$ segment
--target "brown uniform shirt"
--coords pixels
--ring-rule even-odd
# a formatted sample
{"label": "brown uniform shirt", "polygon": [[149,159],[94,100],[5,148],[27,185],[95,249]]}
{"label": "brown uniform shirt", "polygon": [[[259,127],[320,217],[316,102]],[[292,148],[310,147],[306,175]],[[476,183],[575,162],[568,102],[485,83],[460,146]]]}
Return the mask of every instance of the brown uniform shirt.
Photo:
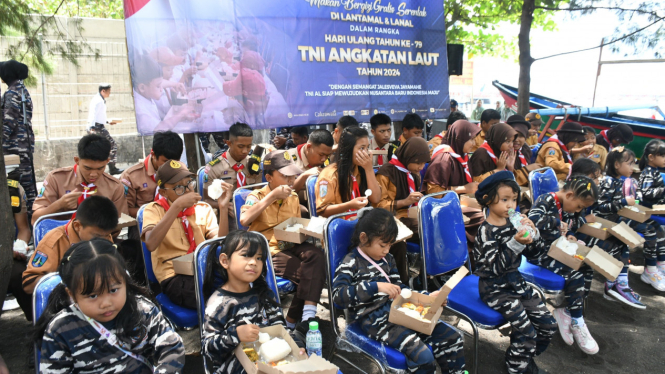
{"label": "brown uniform shirt", "polygon": [[[387,176],[381,174],[377,174],[376,176],[378,184],[380,185],[382,194],[381,199],[374,207],[377,208],[381,208],[385,209],[389,211],[393,208],[393,203],[396,197],[396,187],[390,180]],[[396,219],[403,218],[408,216],[408,207],[397,210],[395,214]]]}
{"label": "brown uniform shirt", "polygon": [[430,154],[430,158],[432,156],[434,149],[435,149],[440,145],[441,145],[444,135],[445,137],[446,131],[444,131],[439,134],[433,137],[428,143],[429,150]]}
{"label": "brown uniform shirt", "polygon": [[481,130],[476,136],[474,139],[475,145],[474,143],[473,149],[469,152],[473,154],[476,150],[480,148],[483,143],[484,143],[486,138],[486,134],[484,130]]}
{"label": "brown uniform shirt", "polygon": [[534,145],[538,144],[538,134],[530,136],[526,140],[526,144],[530,146],[534,146]]}
{"label": "brown uniform shirt", "polygon": [[157,173],[149,157],[146,170],[144,161],[140,162],[125,170],[120,177],[121,182],[126,186],[126,198],[128,208],[138,208],[145,204],[154,201],[156,190],[157,192],[157,184],[152,177]]}
{"label": "brown uniform shirt", "polygon": [[595,144],[593,148],[593,150],[588,157],[595,162],[599,163],[601,170],[604,170],[608,153],[607,149],[599,144]]}
{"label": "brown uniform shirt", "polygon": [[[272,256],[280,252],[278,242],[274,237],[274,227],[292,217],[300,218],[301,214],[298,196],[293,191],[287,199],[281,201],[277,200],[267,207],[249,226],[249,231],[254,231],[259,232],[265,236],[269,241],[270,249]],[[251,192],[248,196],[245,203],[241,208],[241,212],[244,212],[252,206],[267,196],[271,191],[270,187],[267,185],[262,188]]]}
{"label": "brown uniform shirt", "polygon": [[[382,150],[388,151],[391,145],[392,145],[390,142],[385,144],[381,147],[380,148],[376,142],[375,138],[372,138],[371,142],[370,143],[369,150],[374,151],[378,148]],[[389,161],[388,156],[387,154],[385,155],[374,155],[372,156],[373,160],[373,164],[374,168],[379,166],[378,161],[379,156],[383,156],[383,164],[387,164],[390,160]]]}
{"label": "brown uniform shirt", "polygon": [[[161,282],[175,275],[172,262],[173,259],[187,254],[190,244],[188,240],[181,221],[184,218],[176,218],[173,222],[166,235],[156,250],[151,253],[152,265],[153,270],[158,281]],[[203,241],[217,237],[218,233],[218,221],[211,207],[207,203],[200,202],[195,205],[195,213],[187,218],[193,229],[195,242],[197,246]],[[143,224],[142,239],[144,242],[146,232],[154,228],[164,216],[166,212],[164,208],[156,202],[153,202],[148,204],[144,210],[143,216],[144,220]]]}
{"label": "brown uniform shirt", "polygon": [[[317,180],[315,188],[316,198],[316,205],[317,213],[320,214],[330,205],[335,205],[343,203],[340,192],[338,189],[337,164],[331,164],[320,173]],[[360,182],[360,171],[358,167],[355,167],[353,173],[359,184]],[[363,194],[364,190],[359,192]]]}
{"label": "brown uniform shirt", "polygon": [[560,149],[558,144],[554,142],[546,142],[541,147],[538,153],[536,163],[543,165],[545,167],[549,167],[553,169],[557,176],[557,179],[561,181],[565,180],[570,170],[571,164],[565,160],[563,154]]}
{"label": "brown uniform shirt", "polygon": [[[66,194],[72,192],[82,192],[83,188],[80,184],[84,182],[79,172],[75,174],[73,165],[51,171],[46,177],[39,195],[33,204],[33,210],[36,211],[49,206]],[[115,204],[118,211],[118,216],[122,213],[128,214],[127,202],[125,196],[125,187],[119,180],[104,172],[95,182],[96,188],[95,195],[103,196],[109,198]]]}
{"label": "brown uniform shirt", "polygon": [[[233,159],[229,152],[226,152],[217,158],[209,162],[205,168],[204,187],[207,189],[215,179],[220,179],[226,177],[230,177],[230,180],[223,180],[232,185],[232,192],[237,188],[237,174],[233,167],[234,165],[239,164],[243,165],[242,173],[246,176],[245,186],[262,182],[262,174],[250,175],[248,165],[249,155],[239,162]],[[235,211],[233,203],[228,205],[229,213],[229,217],[235,217]]]}

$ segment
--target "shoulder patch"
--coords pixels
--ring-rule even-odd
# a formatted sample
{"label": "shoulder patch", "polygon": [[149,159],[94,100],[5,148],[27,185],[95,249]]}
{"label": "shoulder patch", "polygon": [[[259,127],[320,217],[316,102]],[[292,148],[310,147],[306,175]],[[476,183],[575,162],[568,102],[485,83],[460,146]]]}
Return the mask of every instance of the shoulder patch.
{"label": "shoulder patch", "polygon": [[31,262],[32,266],[37,268],[43,266],[46,261],[47,261],[48,257],[49,256],[40,251],[36,251]]}
{"label": "shoulder patch", "polygon": [[42,197],[45,191],[45,187],[41,187],[41,188],[38,194],[38,197]]}
{"label": "shoulder patch", "polygon": [[11,206],[14,207],[20,207],[20,200],[19,196],[11,196]]}
{"label": "shoulder patch", "polygon": [[[251,170],[257,172],[259,171],[259,164],[254,164],[253,166],[252,164]],[[287,158],[288,160],[288,156],[286,156]]]}
{"label": "shoulder patch", "polygon": [[552,156],[556,154],[556,151],[553,149],[551,149],[548,151],[548,155]]}
{"label": "shoulder patch", "polygon": [[320,183],[319,190],[319,196],[322,198],[326,197],[328,189],[327,183]]}
{"label": "shoulder patch", "polygon": [[260,200],[255,196],[254,195],[250,195],[246,200],[244,205],[252,206]]}
{"label": "shoulder patch", "polygon": [[124,191],[124,195],[127,196],[128,194],[129,187],[127,185],[123,185]]}
{"label": "shoulder patch", "polygon": [[131,182],[129,180],[122,178],[121,181],[123,184],[129,187],[131,187]]}
{"label": "shoulder patch", "polygon": [[215,159],[210,161],[208,164],[208,165],[213,166],[220,162],[220,159],[219,158],[215,158]]}
{"label": "shoulder patch", "polygon": [[297,161],[297,157],[294,153],[292,156],[292,158],[294,162]]}
{"label": "shoulder patch", "polygon": [[7,183],[9,187],[18,188],[19,182],[15,180],[7,179]]}

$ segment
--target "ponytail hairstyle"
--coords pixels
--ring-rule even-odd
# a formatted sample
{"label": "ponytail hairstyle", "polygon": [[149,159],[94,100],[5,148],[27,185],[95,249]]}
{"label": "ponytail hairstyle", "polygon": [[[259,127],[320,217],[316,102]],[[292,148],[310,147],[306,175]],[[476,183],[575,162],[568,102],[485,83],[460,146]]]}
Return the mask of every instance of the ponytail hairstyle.
{"label": "ponytail hairstyle", "polygon": [[648,158],[649,155],[660,156],[665,156],[665,141],[658,139],[653,139],[646,144],[644,151],[639,163],[640,170],[644,170],[648,164],[649,161]]}
{"label": "ponytail hairstyle", "polygon": [[635,155],[633,151],[629,149],[621,146],[615,148],[609,152],[606,161],[605,171],[606,175],[610,176],[614,178],[619,178],[620,176],[616,170],[615,163],[620,162],[618,163],[626,162],[631,160],[635,160]]}
{"label": "ponytail hairstyle", "polygon": [[[359,138],[365,137],[369,137],[368,132],[364,129],[357,126],[350,126],[343,130],[341,135],[338,149],[336,154],[337,174],[338,179],[340,196],[343,202],[347,202],[351,200],[353,183],[352,176],[354,166],[353,162],[354,156],[353,150]],[[367,182],[365,174],[361,171],[358,183],[360,191],[367,190]]]}
{"label": "ponytail hairstyle", "polygon": [[212,295],[215,290],[228,280],[228,271],[224,269],[219,260],[221,253],[225,254],[230,260],[234,252],[239,251],[244,248],[248,249],[245,256],[252,257],[258,252],[261,252],[263,265],[261,274],[252,284],[252,288],[257,291],[260,309],[266,306],[279,306],[272,291],[269,286],[266,280],[267,272],[267,256],[271,255],[265,239],[261,233],[236,230],[230,233],[214,247],[210,248],[207,257],[207,265],[205,271],[203,287],[203,293],[206,300]]}
{"label": "ponytail hairstyle", "polygon": [[[396,222],[392,213],[382,208],[376,208],[365,212],[356,225],[355,230],[351,239],[351,248],[355,248],[363,244],[368,244],[377,238],[386,243],[394,243],[398,234],[398,227]],[[367,239],[367,243],[361,243],[360,236],[361,232],[365,232]]]}
{"label": "ponytail hairstyle", "polygon": [[585,175],[573,175],[566,180],[562,189],[564,192],[569,191],[573,192],[574,197],[585,201],[590,200],[596,201],[599,196],[599,192],[598,188],[593,179],[592,179]]}
{"label": "ponytail hairstyle", "polygon": [[116,282],[124,282],[126,286],[126,301],[123,307],[115,318],[115,323],[118,339],[130,341],[142,340],[147,332],[143,315],[138,306],[137,300],[139,296],[149,297],[146,289],[136,284],[128,274],[125,262],[114,244],[104,239],[95,239],[74,244],[64,255],[59,266],[58,271],[62,281],[51,293],[46,309],[36,323],[33,339],[40,348],[45,330],[53,318],[62,310],[68,307],[75,302],[69,295],[67,291],[74,295],[80,294],[87,295],[108,292],[109,287]]}

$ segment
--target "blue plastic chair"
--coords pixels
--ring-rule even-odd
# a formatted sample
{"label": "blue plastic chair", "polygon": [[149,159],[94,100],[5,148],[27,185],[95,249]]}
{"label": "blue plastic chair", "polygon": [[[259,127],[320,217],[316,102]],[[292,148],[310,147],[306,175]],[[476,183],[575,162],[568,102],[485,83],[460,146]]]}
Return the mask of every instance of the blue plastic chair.
{"label": "blue plastic chair", "polygon": [[[234,207],[236,215],[236,223],[239,230],[247,231],[249,228],[241,225],[240,220],[240,209],[244,204],[248,195],[251,193],[254,188],[261,187],[265,186],[268,183],[258,183],[260,184],[255,184],[236,189],[234,192],[233,199]],[[284,294],[294,291],[296,287],[294,283],[286,279],[276,276],[277,284],[279,291]]]}
{"label": "blue plastic chair", "polygon": [[[469,263],[466,235],[460,202],[457,194],[449,191],[424,196],[419,203],[419,227],[421,235],[421,245],[423,265],[422,280],[426,289],[428,275],[439,275],[455,270]],[[455,287],[449,295],[447,308],[467,321],[472,326],[474,347],[474,373],[478,373],[478,327],[485,329],[495,329],[507,323],[502,315],[485,304],[480,297],[478,287],[478,277],[474,275],[468,275]]]}
{"label": "blue plastic chair", "polygon": [[[50,295],[56,286],[61,283],[61,278],[57,272],[47,274],[41,278],[35,287],[33,294],[33,325],[36,325],[37,321],[46,308],[48,301]],[[34,355],[35,353],[35,370],[36,374],[39,374],[40,352],[35,343]]]}
{"label": "blue plastic chair", "polygon": [[[190,329],[196,327],[198,324],[197,314],[195,309],[190,309],[174,304],[164,293],[159,293],[155,298],[161,309],[163,314],[177,327],[183,329]],[[154,273],[152,265],[151,253],[147,248],[144,242],[141,242],[146,275],[146,279],[148,279],[149,283],[159,283]],[[143,205],[139,210],[137,214],[137,221],[140,233],[142,234],[143,220],[143,213],[146,205]]]}
{"label": "blue plastic chair", "polygon": [[542,146],[542,143],[538,143],[531,148],[532,154],[531,159],[529,163],[532,164],[536,162],[538,154],[539,151]]}
{"label": "blue plastic chair", "polygon": [[202,198],[202,201],[204,198],[204,187],[206,174],[205,171],[205,166],[203,166],[197,170],[197,191]]}
{"label": "blue plastic chair", "polygon": [[547,193],[559,191],[559,186],[556,174],[550,167],[546,167],[534,170],[529,173],[529,185],[533,203],[535,203],[539,196]]}
{"label": "blue plastic chair", "polygon": [[427,169],[428,169],[429,163],[426,163],[424,167],[420,172],[421,180],[421,184],[423,183]]}
{"label": "blue plastic chair", "polygon": [[[337,309],[343,309],[333,303],[333,294],[332,289],[329,294],[330,311],[334,335],[353,347],[378,366],[382,373],[386,373],[384,365],[392,369],[401,370],[407,370],[406,358],[402,353],[375,340],[368,338],[361,329],[359,323],[348,324],[343,337],[340,333],[337,318]],[[332,286],[336,269],[350,249],[350,240],[354,231],[357,220],[348,221],[343,218],[356,212],[348,212],[331,216],[327,221],[324,227],[324,247],[327,251],[327,268],[328,284]],[[365,372],[350,359],[343,356],[335,342],[330,358],[337,356],[361,372]],[[371,208],[364,208],[357,212],[360,216]]]}
{"label": "blue plastic chair", "polygon": [[[205,304],[207,300],[203,297],[203,285],[207,263],[207,257],[210,250],[215,248],[217,257],[221,252],[222,246],[218,245],[225,238],[216,238],[202,242],[196,249],[194,257],[194,272],[198,313],[199,325],[202,326],[204,325]],[[271,256],[267,256],[266,280],[269,286],[275,295],[277,303],[280,303],[277,281],[276,282]],[[204,367],[207,374],[211,374],[205,355],[204,356]],[[268,248],[268,241],[263,235],[257,232],[252,233],[264,239]],[[220,286],[225,282],[221,278],[217,280]],[[203,340],[203,331],[201,328],[201,340]]]}
{"label": "blue plastic chair", "polygon": [[54,229],[58,227],[63,226],[68,222],[75,211],[70,211],[66,212],[63,212],[46,215],[39,217],[33,226],[34,247],[37,248],[38,244],[47,233]]}
{"label": "blue plastic chair", "polygon": [[307,178],[306,185],[306,190],[308,202],[308,207],[311,217],[318,217],[316,206],[316,191],[315,187],[318,176],[313,175]]}

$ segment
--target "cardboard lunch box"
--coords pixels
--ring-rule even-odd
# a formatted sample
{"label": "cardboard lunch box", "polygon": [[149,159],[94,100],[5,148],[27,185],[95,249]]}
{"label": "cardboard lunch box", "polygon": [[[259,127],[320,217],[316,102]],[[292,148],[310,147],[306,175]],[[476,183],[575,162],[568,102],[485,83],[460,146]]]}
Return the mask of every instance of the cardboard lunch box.
{"label": "cardboard lunch box", "polygon": [[653,206],[649,211],[650,214],[663,215],[665,215],[665,204],[660,204],[662,205],[653,205]]}
{"label": "cardboard lunch box", "polygon": [[[452,290],[468,273],[467,267],[460,267],[457,271],[442,287],[436,297],[425,295],[412,290],[412,297],[406,300],[399,294],[392,302],[389,316],[389,322],[399,325],[424,334],[431,335],[439,318],[443,311],[442,305]],[[414,304],[421,304],[424,306],[438,306],[436,307],[431,307],[428,313],[424,316],[429,322],[410,317],[398,310],[405,302],[410,302]]]}
{"label": "cardboard lunch box", "polygon": [[554,242],[553,242],[547,254],[552,258],[568,266],[574,270],[579,270],[583,262],[585,263],[611,281],[615,281],[623,267],[623,263],[615,259],[605,251],[596,246],[591,248],[578,244],[578,248],[576,254],[582,256],[583,260],[574,257],[562,251],[556,244],[561,240],[567,241],[567,238],[562,237]]}
{"label": "cardboard lunch box", "polygon": [[472,198],[465,195],[460,195],[460,203],[462,207],[468,207],[472,208],[481,209],[482,211],[482,208],[475,198]]}
{"label": "cardboard lunch box", "polygon": [[193,266],[194,252],[186,255],[178,257],[172,260],[173,268],[176,274],[194,276],[194,264]]}
{"label": "cardboard lunch box", "polygon": [[638,212],[634,211],[626,207],[623,208],[618,211],[618,214],[623,217],[642,223],[649,219],[651,215],[649,208],[644,207],[640,205],[633,205],[640,211]]}
{"label": "cardboard lunch box", "polygon": [[407,217],[410,218],[415,219],[419,219],[418,211],[418,207],[417,206],[413,206],[408,208],[408,213]]}
{"label": "cardboard lunch box", "polygon": [[297,223],[302,224],[306,228],[309,223],[309,219],[291,217],[278,225],[274,227],[274,236],[276,240],[289,242],[299,244],[303,243],[307,239],[307,235],[301,232],[297,232],[285,231],[286,227]]}
{"label": "cardboard lunch box", "polygon": [[612,235],[609,229],[617,225],[617,224],[611,221],[597,217],[595,217],[595,221],[603,226],[599,229],[593,227],[588,223],[579,228],[577,231],[578,232],[597,238],[601,240],[606,240]]}
{"label": "cardboard lunch box", "polygon": [[242,349],[246,348],[244,343],[239,344],[234,352],[238,360],[248,374],[256,374],[260,373],[271,374],[293,374],[297,373],[308,374],[336,374],[339,370],[337,366],[318,356],[314,355],[308,358],[306,354],[300,355],[300,349],[282,325],[277,325],[260,328],[260,332],[268,333],[271,338],[279,337],[285,340],[291,348],[291,354],[297,361],[284,365],[274,367],[259,361],[253,363]]}
{"label": "cardboard lunch box", "polygon": [[118,225],[117,225],[115,230],[118,230],[123,228],[126,227],[136,226],[138,221],[134,218],[124,213],[121,213],[121,216],[118,221]]}
{"label": "cardboard lunch box", "polygon": [[627,245],[629,249],[633,250],[641,245],[645,243],[645,239],[629,226],[624,221],[608,229],[611,234]]}

